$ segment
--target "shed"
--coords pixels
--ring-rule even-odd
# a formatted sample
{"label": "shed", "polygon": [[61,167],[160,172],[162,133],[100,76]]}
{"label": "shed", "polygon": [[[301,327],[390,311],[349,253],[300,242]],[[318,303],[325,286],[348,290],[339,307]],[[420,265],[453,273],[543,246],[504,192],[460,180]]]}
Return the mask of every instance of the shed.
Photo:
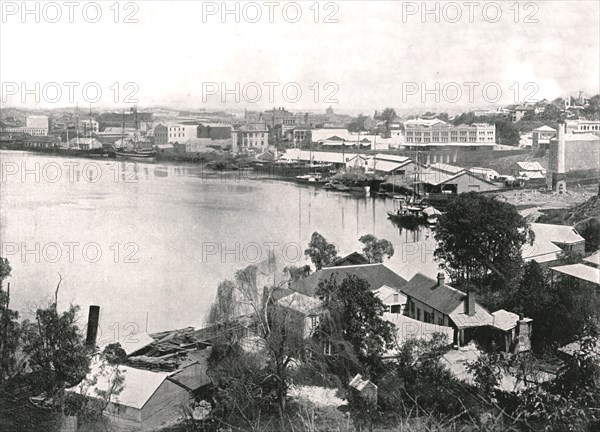
{"label": "shed", "polygon": [[121,365],[109,365],[96,359],[93,363],[90,372],[84,381],[79,385],[68,389],[68,391],[99,400],[101,392],[110,392],[115,382],[115,378],[119,373],[123,378],[122,389],[110,396],[109,402],[103,413],[113,425],[117,424],[121,427],[126,427],[136,430],[154,430],[175,420],[180,414],[182,407],[190,402],[190,393],[184,386],[171,379],[172,372],[161,372],[145,370]]}
{"label": "shed", "polygon": [[349,387],[367,401],[376,405],[377,399],[378,388],[372,381],[364,379],[361,374],[357,374],[349,383]]}

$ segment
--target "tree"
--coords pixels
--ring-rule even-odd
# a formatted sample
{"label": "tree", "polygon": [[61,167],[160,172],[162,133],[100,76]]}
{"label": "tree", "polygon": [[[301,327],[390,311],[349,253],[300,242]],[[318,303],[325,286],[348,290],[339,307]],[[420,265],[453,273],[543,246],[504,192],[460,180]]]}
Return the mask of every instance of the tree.
{"label": "tree", "polygon": [[512,205],[475,192],[461,194],[448,205],[446,213],[440,216],[435,236],[438,245],[433,255],[441,262],[441,266],[449,272],[454,282],[460,287],[476,286],[490,307],[494,307],[502,298],[503,293],[514,288],[520,278],[523,261],[521,251],[525,243],[533,244],[534,235],[526,221]]}
{"label": "tree", "polygon": [[334,263],[337,258],[338,249],[335,245],[327,242],[327,241],[322,235],[317,232],[314,232],[311,237],[308,247],[303,253],[310,258],[317,270],[330,266]]}
{"label": "tree", "polygon": [[71,305],[67,311],[59,314],[55,301],[47,307],[37,309],[34,322],[27,321],[23,322],[23,350],[29,357],[29,362],[33,370],[43,372],[41,385],[48,395],[58,400],[61,408],[64,396],[64,389],[69,385],[76,385],[88,374],[90,361],[88,349],[85,345],[83,336],[77,324],[78,307]]}
{"label": "tree", "polygon": [[364,255],[370,263],[382,263],[384,258],[384,257],[391,258],[394,253],[394,249],[392,243],[385,239],[379,239],[373,235],[367,234],[359,238],[359,241],[364,245],[362,250]]}
{"label": "tree", "polygon": [[10,309],[10,292],[8,288],[5,292],[3,288],[3,280],[10,276],[11,268],[8,259],[0,257],[0,386],[7,379],[13,375],[15,371],[15,367],[17,363],[16,352],[20,342],[20,326],[18,321],[19,313]]}
{"label": "tree", "polygon": [[304,278],[310,275],[311,269],[309,265],[308,265],[298,267],[294,266],[288,266],[284,268],[284,273],[287,277],[290,282],[294,282]]}
{"label": "tree", "polygon": [[380,119],[384,121],[385,125],[385,136],[389,138],[390,132],[390,124],[397,118],[397,114],[393,108],[385,108],[381,114]]}
{"label": "tree", "polygon": [[369,118],[361,113],[358,117],[354,118],[348,126],[348,131],[355,133],[362,132],[366,131],[365,124],[366,120]]}
{"label": "tree", "polygon": [[585,246],[585,252],[594,252],[600,248],[600,220],[594,218],[585,223],[583,228],[577,230],[586,241]]}
{"label": "tree", "polygon": [[343,346],[346,341],[354,352],[365,373],[377,373],[382,367],[381,355],[387,350],[391,349],[395,336],[395,326],[382,318],[385,308],[381,300],[374,295],[368,282],[353,275],[348,275],[339,285],[334,277],[320,283],[316,294],[324,300],[324,306],[327,312],[321,321],[317,335],[322,342]]}

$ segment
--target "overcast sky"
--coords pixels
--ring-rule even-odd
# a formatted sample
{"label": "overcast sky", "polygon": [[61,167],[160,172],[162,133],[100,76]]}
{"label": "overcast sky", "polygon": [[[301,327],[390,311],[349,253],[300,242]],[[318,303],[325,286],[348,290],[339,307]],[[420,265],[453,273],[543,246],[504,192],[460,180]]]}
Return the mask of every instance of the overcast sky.
{"label": "overcast sky", "polygon": [[[285,105],[288,109],[320,111],[330,104],[339,112],[370,112],[390,105],[400,111],[430,107],[439,110],[453,110],[492,105],[501,90],[500,104],[519,102],[534,92],[532,99],[555,98],[583,91],[587,95],[600,93],[600,1],[545,1],[519,3],[516,9],[513,2],[501,2],[501,17],[492,2],[481,1],[470,10],[467,2],[426,2],[431,11],[439,7],[439,23],[434,12],[422,17],[422,2],[321,2],[316,9],[311,2],[297,2],[303,15],[294,23],[298,7],[288,2],[278,2],[270,23],[269,6],[263,3],[226,2],[229,9],[239,8],[239,23],[234,13],[221,16],[222,2],[154,1],[121,2],[117,18],[113,1],[99,2],[102,15],[94,24],[95,7],[80,1],[69,23],[69,8],[63,3],[28,2],[29,8],[39,8],[39,24],[34,13],[22,16],[21,2],[2,2],[2,22],[0,26],[0,76],[3,106],[42,107],[88,105],[103,107],[127,105],[137,101],[141,107],[159,105],[172,107],[262,109]],[[34,93],[38,82],[40,103],[23,92],[23,84]],[[68,82],[79,82],[70,101]],[[102,98],[96,102],[95,88],[102,89]],[[130,13],[137,23],[123,22]],[[85,96],[81,88],[88,83],[98,83],[89,86]],[[257,23],[247,22],[255,19],[259,10],[262,16]],[[224,86],[234,92],[224,96]],[[273,102],[269,97],[269,88],[273,88]],[[302,97],[298,100],[296,90],[301,89]],[[63,94],[57,101],[56,88]]]}

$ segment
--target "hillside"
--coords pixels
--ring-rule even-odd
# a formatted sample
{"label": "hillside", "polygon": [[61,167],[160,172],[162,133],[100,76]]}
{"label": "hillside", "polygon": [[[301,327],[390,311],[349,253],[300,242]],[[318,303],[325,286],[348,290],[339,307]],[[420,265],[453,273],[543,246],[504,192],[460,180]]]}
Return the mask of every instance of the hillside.
{"label": "hillside", "polygon": [[600,196],[597,195],[592,197],[585,202],[566,209],[554,209],[546,211],[544,213],[538,220],[539,223],[559,224],[568,225],[576,225],[580,222],[594,218],[600,220]]}

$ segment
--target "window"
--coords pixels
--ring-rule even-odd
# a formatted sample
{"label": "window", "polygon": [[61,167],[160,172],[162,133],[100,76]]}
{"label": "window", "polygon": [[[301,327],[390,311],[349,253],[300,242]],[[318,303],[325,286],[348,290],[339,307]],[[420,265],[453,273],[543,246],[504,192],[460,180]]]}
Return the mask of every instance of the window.
{"label": "window", "polygon": [[398,303],[399,299],[399,294],[395,294],[394,293],[393,298],[394,303]]}
{"label": "window", "polygon": [[401,305],[393,305],[389,308],[389,312],[390,312],[394,314],[400,314],[401,312]]}
{"label": "window", "polygon": [[421,320],[421,312],[420,308],[417,308],[417,320]]}
{"label": "window", "polygon": [[311,323],[311,330],[313,330],[317,328],[319,321],[319,317],[315,315],[310,317]]}

